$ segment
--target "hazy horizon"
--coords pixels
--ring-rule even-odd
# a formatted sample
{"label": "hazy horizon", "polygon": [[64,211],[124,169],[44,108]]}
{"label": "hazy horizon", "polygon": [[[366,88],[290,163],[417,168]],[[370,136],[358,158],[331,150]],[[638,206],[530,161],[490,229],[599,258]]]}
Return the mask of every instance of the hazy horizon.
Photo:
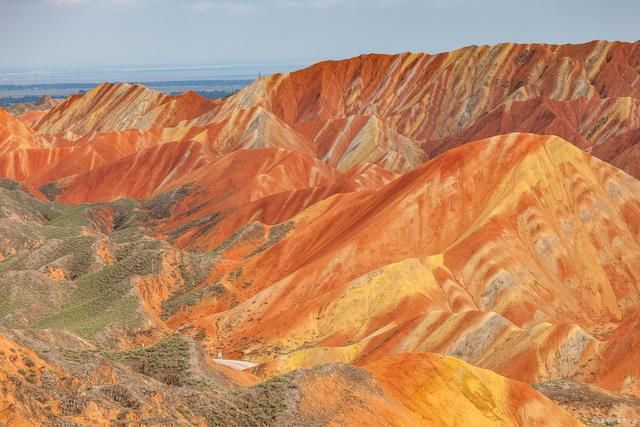
{"label": "hazy horizon", "polygon": [[597,39],[632,41],[640,39],[640,32],[634,20],[640,13],[640,2],[621,0],[611,3],[592,0],[533,0],[529,1],[499,0],[142,0],[0,0],[0,70],[42,70],[141,67],[205,67],[250,65],[282,67],[289,65],[303,66],[325,59],[341,59],[365,53],[399,53],[407,51],[437,53],[470,45],[493,44],[504,42],[529,43],[582,43]]}
{"label": "hazy horizon", "polygon": [[179,66],[135,66],[131,65],[102,67],[56,67],[10,68],[0,69],[0,85],[64,84],[69,83],[98,83],[106,81],[117,82],[157,82],[180,81],[223,80],[253,80],[260,75],[291,71],[310,64],[239,64]]}
{"label": "hazy horizon", "polygon": [[[364,54],[400,54],[413,51],[397,52],[364,52],[350,56],[302,60],[288,63],[186,64],[161,64],[153,65],[137,64],[82,66],[64,66],[0,67],[0,85],[17,85],[83,83],[122,82],[144,83],[149,82],[225,80],[252,80],[261,75],[289,72],[308,67],[315,63],[327,60],[341,60]],[[567,44],[583,44],[598,40],[602,40],[622,42],[633,42],[637,40],[621,40],[591,39]],[[421,52],[421,53],[436,54],[447,51]],[[464,45],[450,50],[467,47],[472,45]],[[552,43],[540,42],[546,44],[562,44]]]}

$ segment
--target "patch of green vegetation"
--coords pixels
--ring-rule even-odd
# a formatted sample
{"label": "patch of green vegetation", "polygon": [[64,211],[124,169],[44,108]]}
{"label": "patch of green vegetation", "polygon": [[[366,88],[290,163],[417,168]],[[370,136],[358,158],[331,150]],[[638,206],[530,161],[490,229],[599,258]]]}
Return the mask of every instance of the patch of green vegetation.
{"label": "patch of green vegetation", "polygon": [[178,312],[181,306],[193,306],[203,298],[207,296],[217,297],[227,291],[225,287],[215,281],[215,285],[206,285],[198,289],[194,290],[197,286],[206,280],[212,268],[212,259],[204,254],[184,253],[179,260],[177,268],[184,283],[184,285],[175,291],[163,304],[163,311],[162,315],[165,319]]}
{"label": "patch of green vegetation", "polygon": [[145,230],[140,227],[130,227],[122,229],[113,231],[109,237],[111,241],[118,244],[122,244],[135,242],[140,239],[145,237]]}
{"label": "patch of green vegetation", "polygon": [[141,239],[137,239],[133,241],[125,243],[118,247],[115,253],[116,260],[121,261],[132,256],[132,254],[141,251],[156,250],[160,248],[160,242],[156,240],[148,238]]}
{"label": "patch of green vegetation", "polygon": [[29,208],[33,210],[38,212],[46,221],[50,221],[58,216],[63,215],[69,208],[68,206],[52,203],[43,202],[32,198],[28,199]]}
{"label": "patch of green vegetation", "polygon": [[161,317],[166,320],[167,319],[181,310],[195,305],[204,299],[213,299],[225,294],[227,290],[221,283],[215,283],[217,284],[203,286],[194,290],[186,290],[182,289],[173,295],[162,303],[162,312]]}
{"label": "patch of green vegetation", "polygon": [[205,378],[199,377],[201,378],[190,378],[186,380],[183,381],[183,384],[187,386],[194,387],[210,387],[212,383],[211,381]]}
{"label": "patch of green vegetation", "polygon": [[[25,327],[24,322],[34,321],[56,308],[55,301],[71,293],[69,286],[56,287],[50,286],[37,274],[29,271],[21,271],[0,274],[0,318],[6,326]],[[19,311],[23,311],[20,316],[10,316]]]}
{"label": "patch of green vegetation", "polygon": [[49,218],[48,226],[59,227],[85,227],[91,225],[86,215],[86,210],[94,205],[86,205],[72,206],[56,204],[58,213]]}
{"label": "patch of green vegetation", "polygon": [[43,237],[46,239],[63,239],[78,236],[82,234],[83,230],[81,227],[62,227],[53,226],[49,227],[43,227]]}
{"label": "patch of green vegetation", "polygon": [[181,200],[188,195],[191,190],[191,186],[187,185],[184,185],[156,196],[144,202],[143,207],[148,210],[153,217],[157,219],[161,219],[168,218],[170,215],[172,207]]}
{"label": "patch of green vegetation", "polygon": [[141,214],[138,209],[138,203],[131,199],[123,198],[111,203],[111,206],[115,208],[115,214],[113,220],[114,230],[121,230],[134,227]]}
{"label": "patch of green vegetation", "polygon": [[181,235],[186,232],[196,227],[200,227],[194,235],[193,237],[194,239],[203,235],[216,226],[221,220],[222,216],[219,212],[215,212],[215,213],[208,215],[202,217],[192,221],[190,221],[170,231],[169,234],[174,238]]}
{"label": "patch of green vegetation", "polygon": [[0,188],[3,188],[10,191],[14,191],[19,189],[21,188],[21,184],[17,180],[6,178],[0,178]]}
{"label": "patch of green vegetation", "polygon": [[291,399],[291,395],[297,393],[298,386],[290,376],[285,375],[273,378],[249,389],[240,391],[234,394],[230,405],[225,408],[219,416],[207,417],[208,424],[215,426],[225,426],[232,420],[242,420],[240,425],[255,426],[271,426],[277,424],[280,416],[287,410]]}
{"label": "patch of green vegetation", "polygon": [[141,276],[150,275],[153,264],[159,263],[160,253],[145,250],[132,252],[112,265],[105,267],[98,271],[86,274],[76,281],[76,289],[60,310],[38,322],[37,327],[42,328],[59,328],[68,329],[86,337],[92,337],[97,333],[109,326],[118,325],[128,329],[138,326],[143,320],[139,310],[138,300],[135,295],[131,295],[132,285],[130,279],[134,276]]}
{"label": "patch of green vegetation", "polygon": [[86,273],[93,262],[93,253],[91,248],[95,241],[95,238],[88,236],[79,236],[62,240],[56,244],[54,242],[34,252],[28,254],[23,253],[13,257],[0,264],[0,272],[10,271],[37,270],[53,262],[69,256],[70,258],[68,265],[72,279],[74,279]]}
{"label": "patch of green vegetation", "polygon": [[141,374],[158,379],[166,384],[179,386],[189,381],[202,382],[189,377],[190,361],[190,344],[185,338],[179,335],[172,335],[150,346],[124,351],[109,351],[101,349],[69,349],[63,348],[58,350],[66,360],[79,364],[86,364],[94,357],[99,355],[112,361],[124,364]]}
{"label": "patch of green vegetation", "polygon": [[111,359],[125,364],[129,366],[137,372],[157,379],[169,385],[181,386],[188,377],[188,372],[190,368],[190,347],[188,341],[179,335],[173,335],[151,346],[117,353],[108,353],[107,357]]}
{"label": "patch of green vegetation", "polygon": [[60,352],[65,359],[72,362],[80,364],[84,364],[88,362],[90,358],[97,354],[100,354],[106,357],[105,355],[106,353],[102,351],[91,349],[60,349]]}
{"label": "patch of green vegetation", "polygon": [[212,251],[205,254],[208,256],[214,258],[224,251],[232,247],[238,243],[255,238],[262,238],[264,233],[264,226],[258,222],[252,222],[242,226]]}
{"label": "patch of green vegetation", "polygon": [[12,212],[21,217],[36,220],[40,217],[48,220],[48,218],[59,214],[60,212],[55,205],[49,202],[44,202],[36,199],[31,195],[25,191],[20,191],[21,189],[5,191],[4,189],[0,189],[0,205],[9,212]]}
{"label": "patch of green vegetation", "polygon": [[8,258],[0,262],[0,273],[5,273],[3,272],[18,270],[20,266],[24,265],[28,255],[24,253],[22,253]]}
{"label": "patch of green vegetation", "polygon": [[179,271],[184,281],[188,287],[192,288],[196,285],[205,281],[211,270],[213,264],[210,258],[201,254],[195,254],[185,253],[182,257],[178,266]]}
{"label": "patch of green vegetation", "polygon": [[287,234],[294,228],[294,221],[289,221],[284,223],[275,225],[271,227],[267,240],[248,255],[247,254],[247,258],[254,256],[268,249],[280,241]]}
{"label": "patch of green vegetation", "polygon": [[55,200],[56,197],[64,191],[63,189],[58,186],[55,182],[51,182],[43,185],[38,188],[40,192],[41,192],[51,201]]}

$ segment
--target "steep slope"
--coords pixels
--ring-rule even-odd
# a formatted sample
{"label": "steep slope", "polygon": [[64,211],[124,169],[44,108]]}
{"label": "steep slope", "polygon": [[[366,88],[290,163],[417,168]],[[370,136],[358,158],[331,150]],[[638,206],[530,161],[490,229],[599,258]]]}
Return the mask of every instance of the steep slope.
{"label": "steep slope", "polygon": [[[514,134],[473,143],[448,152],[377,191],[335,195],[304,210],[289,221],[286,230],[260,251],[245,250],[242,264],[229,263],[240,246],[237,236],[217,247],[215,267],[208,281],[176,299],[171,305],[169,326],[192,325],[210,335],[203,343],[210,349],[268,362],[257,370],[262,376],[331,361],[366,363],[395,352],[428,351],[449,354],[529,383],[572,376],[588,382],[604,384],[610,360],[622,358],[621,342],[613,331],[621,328],[634,336],[628,325],[635,317],[632,307],[638,304],[638,254],[639,182],[557,138]],[[607,386],[616,391],[624,387],[620,379]],[[199,297],[186,304],[188,294]],[[635,368],[624,368],[632,376]]]}
{"label": "steep slope", "polygon": [[[233,96],[221,108],[216,117],[228,115],[235,109],[262,106],[314,141],[318,141],[318,157],[342,156],[341,151],[330,151],[327,147],[348,145],[355,137],[349,130],[351,121],[359,117],[377,116],[387,128],[414,142],[402,144],[406,147],[419,146],[423,157],[436,155],[453,146],[498,134],[518,131],[556,134],[583,148],[596,147],[613,137],[638,128],[639,118],[636,105],[640,94],[640,44],[595,41],[581,45],[503,44],[492,46],[472,46],[441,54],[365,55],[342,61],[327,61],[296,72],[263,78]],[[613,162],[615,148],[595,153],[604,160]],[[206,115],[196,122],[205,123],[211,116]],[[372,144],[371,139],[356,144]]]}

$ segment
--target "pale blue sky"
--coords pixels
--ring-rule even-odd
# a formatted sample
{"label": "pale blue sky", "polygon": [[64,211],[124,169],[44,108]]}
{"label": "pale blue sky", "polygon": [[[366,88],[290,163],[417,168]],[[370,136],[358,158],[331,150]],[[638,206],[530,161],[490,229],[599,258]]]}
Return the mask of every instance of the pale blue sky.
{"label": "pale blue sky", "polygon": [[56,67],[142,65],[149,66],[166,65],[284,63],[305,63],[328,58],[342,58],[368,52],[396,53],[406,51],[440,52],[471,44],[493,44],[504,41],[566,43],[601,39],[635,41],[640,38],[640,0],[281,0],[0,0],[0,67]]}

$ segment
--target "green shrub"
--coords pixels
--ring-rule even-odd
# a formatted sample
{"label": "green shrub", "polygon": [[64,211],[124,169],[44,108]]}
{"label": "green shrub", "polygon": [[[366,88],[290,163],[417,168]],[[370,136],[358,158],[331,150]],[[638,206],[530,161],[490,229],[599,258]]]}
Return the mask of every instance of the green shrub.
{"label": "green shrub", "polygon": [[55,182],[51,182],[43,185],[39,187],[39,191],[41,192],[51,201],[55,200],[56,197],[64,191],[64,190],[59,187]]}

